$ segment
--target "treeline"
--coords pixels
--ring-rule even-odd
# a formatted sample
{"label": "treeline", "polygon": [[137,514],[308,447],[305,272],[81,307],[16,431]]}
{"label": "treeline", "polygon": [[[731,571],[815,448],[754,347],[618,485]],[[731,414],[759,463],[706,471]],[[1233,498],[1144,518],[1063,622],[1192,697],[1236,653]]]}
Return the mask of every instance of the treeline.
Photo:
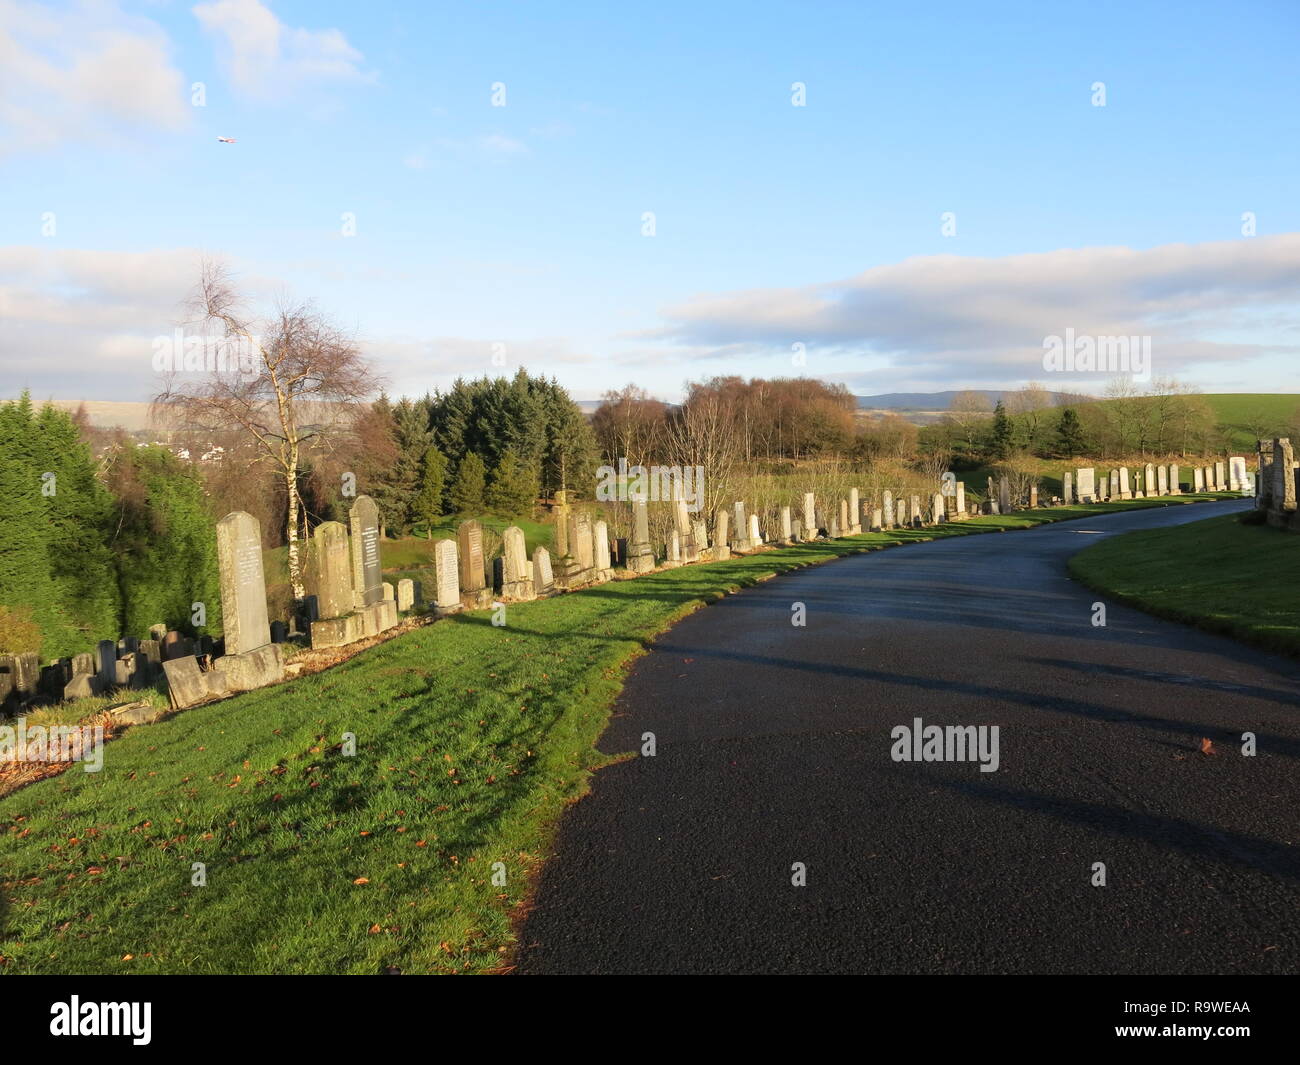
{"label": "treeline", "polygon": [[513,378],[458,379],[448,391],[392,403],[385,395],[364,412],[358,424],[358,487],[376,498],[388,529],[403,534],[417,527],[429,528],[444,517],[492,515],[511,520],[530,516],[538,499],[569,488],[590,495],[597,454],[592,428],[578,406],[555,381],[531,376],[521,368]]}
{"label": "treeline", "polygon": [[994,405],[980,392],[958,393],[940,424],[922,428],[918,444],[923,450],[947,452],[958,462],[976,465],[1018,457],[1065,459],[1083,456],[1097,457],[1198,455],[1230,448],[1233,430],[1219,422],[1213,409],[1206,399],[1173,380],[1160,380],[1143,390],[1128,382],[1111,385],[1101,400],[1060,402],[1038,383],[1008,394]]}
{"label": "treeline", "polygon": [[[221,617],[214,525],[197,472],[162,447],[138,447],[123,435],[107,441],[96,458],[83,415],[71,416],[48,405],[37,410],[27,396],[0,405],[0,496],[6,504],[0,547],[0,653],[39,651],[45,659],[89,650],[97,640],[144,634],[157,623],[189,633],[220,632]],[[205,604],[205,626],[192,625],[192,603]]]}

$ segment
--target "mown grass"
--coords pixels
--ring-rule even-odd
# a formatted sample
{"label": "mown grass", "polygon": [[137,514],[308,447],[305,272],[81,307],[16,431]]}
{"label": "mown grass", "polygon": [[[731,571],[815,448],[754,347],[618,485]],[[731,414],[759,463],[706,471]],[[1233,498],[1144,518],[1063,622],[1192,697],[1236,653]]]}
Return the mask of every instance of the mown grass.
{"label": "mown grass", "polygon": [[[1159,503],[1146,501],[979,518],[967,523],[793,546],[723,562],[683,567],[541,601],[509,605],[505,627],[494,627],[484,612],[456,616],[387,641],[328,671],[181,713],[156,725],[133,728],[107,746],[103,771],[90,775],[77,768],[19,791],[0,802],[0,973],[340,973],[493,971],[513,945],[511,922],[563,805],[581,794],[602,757],[594,748],[629,661],[679,616],[732,590],[798,567],[896,544],[1011,529]],[[193,884],[194,862],[206,865],[206,887]],[[341,749],[345,732],[357,736],[355,757]]]}
{"label": "mown grass", "polygon": [[1068,564],[1071,574],[1086,585],[1153,614],[1226,635],[1269,649],[1300,657],[1300,536],[1263,525],[1244,525],[1233,515],[1169,528],[1137,531],[1106,539],[1073,556]]}

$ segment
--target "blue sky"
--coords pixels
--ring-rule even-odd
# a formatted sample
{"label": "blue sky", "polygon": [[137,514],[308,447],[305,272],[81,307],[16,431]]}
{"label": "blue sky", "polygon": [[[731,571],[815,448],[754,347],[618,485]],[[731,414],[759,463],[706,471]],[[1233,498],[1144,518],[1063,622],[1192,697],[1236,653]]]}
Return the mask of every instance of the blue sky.
{"label": "blue sky", "polygon": [[[398,392],[414,393],[523,363],[590,399],[631,380],[671,399],[685,380],[718,373],[823,376],[861,393],[1022,385],[1099,390],[1105,378],[1052,378],[1040,366],[1043,336],[1064,331],[1153,335],[1153,371],[1215,391],[1300,391],[1300,251],[1296,4],[676,4],[481,3],[375,4],[259,2],[36,5],[0,0],[0,178],[7,193],[0,201],[0,395],[25,387],[59,398],[146,399],[152,392],[149,339],[171,329],[200,252],[225,258],[255,298],[309,297],[357,335]],[[203,82],[207,106],[190,106],[192,82]],[[492,343],[505,343],[506,367],[492,366]],[[806,85],[806,107],[791,106],[793,83]],[[355,214],[356,236],[341,235],[343,213]],[[1256,236],[1243,236],[1242,213],[1254,212]],[[955,236],[940,232],[945,211],[955,214]],[[493,83],[505,85],[505,106],[492,106]],[[655,235],[642,235],[644,212],[654,212]],[[1105,106],[1094,106],[1094,82],[1105,83]],[[793,344],[804,344],[806,365],[792,364]]]}

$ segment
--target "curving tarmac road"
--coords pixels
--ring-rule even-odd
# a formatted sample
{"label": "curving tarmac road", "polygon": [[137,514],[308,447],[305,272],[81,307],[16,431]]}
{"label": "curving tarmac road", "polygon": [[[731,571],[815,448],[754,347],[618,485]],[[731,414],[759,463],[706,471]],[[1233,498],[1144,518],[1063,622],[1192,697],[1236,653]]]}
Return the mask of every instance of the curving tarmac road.
{"label": "curving tarmac road", "polygon": [[[958,538],[857,556],[776,579],[691,615],[668,632],[636,663],[599,747],[609,753],[639,749],[645,732],[655,733],[658,753],[613,765],[595,775],[592,792],[566,812],[521,937],[518,972],[1221,973],[1300,972],[1300,665],[1110,603],[1106,628],[1092,627],[1093,594],[1066,577],[1065,559],[1100,536],[1197,520],[1243,507],[1236,502],[1132,512],[1015,533]],[[999,769],[986,773],[974,762],[893,761],[891,729],[919,717],[928,725],[999,725]],[[1242,757],[1240,735],[1255,732],[1260,754]],[[806,628],[791,625],[792,603],[806,604]],[[1106,863],[1107,886],[1091,886],[1095,862]],[[806,887],[792,886],[796,862],[806,864]],[[1212,738],[1218,756],[1200,754],[1200,737]]]}

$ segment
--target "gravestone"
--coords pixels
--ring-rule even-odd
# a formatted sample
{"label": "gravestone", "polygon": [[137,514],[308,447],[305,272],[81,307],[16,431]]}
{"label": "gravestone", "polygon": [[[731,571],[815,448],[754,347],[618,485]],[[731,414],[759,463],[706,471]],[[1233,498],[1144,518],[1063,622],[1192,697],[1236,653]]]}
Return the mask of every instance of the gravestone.
{"label": "gravestone", "polygon": [[734,550],[745,550],[749,547],[748,536],[749,525],[746,516],[745,507],[743,501],[736,501],[734,505],[734,525],[732,546]]}
{"label": "gravestone", "polygon": [[457,530],[457,549],[459,564],[459,584],[461,595],[472,595],[478,597],[478,593],[485,590],[486,584],[481,524],[476,520],[470,519],[460,523]]}
{"label": "gravestone", "polygon": [[593,528],[593,540],[594,566],[596,573],[596,579],[600,581],[609,581],[613,575],[613,568],[608,531],[607,521],[601,520],[596,522]]}
{"label": "gravestone", "polygon": [[[98,641],[97,650],[98,678],[100,686],[103,691],[108,691],[116,685],[116,642],[109,640]],[[17,687],[15,683],[15,690],[22,690]]]}
{"label": "gravestone", "polygon": [[1168,470],[1163,464],[1157,468],[1157,475],[1156,482],[1158,486],[1158,495],[1164,496],[1169,494],[1168,483]]}
{"label": "gravestone", "polygon": [[1036,482],[1030,485],[1030,494],[1029,505],[1031,509],[1038,507],[1038,486]]}
{"label": "gravestone", "polygon": [[503,554],[501,560],[501,594],[504,599],[521,600],[533,598],[534,590],[526,549],[525,535],[521,529],[512,525],[502,532]]}
{"label": "gravestone", "polygon": [[693,543],[694,557],[693,561],[699,561],[708,545],[706,523],[702,520],[696,520],[693,524]]}
{"label": "gravestone", "polygon": [[592,522],[590,516],[584,513],[578,516],[572,528],[576,544],[576,557],[582,580],[590,580],[594,575],[594,546]]}
{"label": "gravestone", "polygon": [[892,529],[895,524],[895,512],[893,495],[891,491],[887,490],[883,492],[883,504],[881,510],[882,514],[880,527],[886,529]]}
{"label": "gravestone", "polygon": [[539,545],[533,552],[533,570],[534,590],[537,597],[550,595],[555,591],[550,552],[544,547]]}
{"label": "gravestone", "polygon": [[851,527],[848,500],[841,498],[839,502],[839,517],[838,526],[842,535],[848,535]]}
{"label": "gravestone", "polygon": [[1217,460],[1214,464],[1216,490],[1223,491],[1227,488],[1226,464],[1221,460]]}
{"label": "gravestone", "polygon": [[793,542],[793,532],[791,508],[787,506],[780,507],[781,537],[782,542],[787,544]]}
{"label": "gravestone", "polygon": [[958,478],[955,482],[955,514],[952,516],[959,520],[967,518],[964,482]]}
{"label": "gravestone", "polygon": [[906,497],[900,495],[897,506],[897,526],[905,529],[909,523],[908,507]]}
{"label": "gravestone", "polygon": [[352,557],[353,608],[362,608],[383,600],[379,532],[379,515],[377,506],[369,496],[362,495],[356,497],[349,512],[350,545]]}
{"label": "gravestone", "polygon": [[221,519],[216,526],[225,650],[228,656],[255,650],[269,643],[270,637],[261,545],[260,526],[256,518],[244,512],[234,512]]}
{"label": "gravestone", "polygon": [[725,508],[719,508],[715,514],[713,557],[714,561],[730,559],[730,550],[728,537],[729,529],[728,525],[729,517]]}
{"label": "gravestone", "polygon": [[749,536],[750,547],[755,548],[763,543],[763,538],[761,532],[759,516],[755,513],[750,515]]}
{"label": "gravestone", "polygon": [[1176,464],[1170,464],[1168,468],[1168,484],[1169,494],[1174,495],[1182,495],[1180,481],[1180,467]]}
{"label": "gravestone", "polygon": [[288,640],[288,630],[285,622],[278,619],[270,623],[271,643],[282,644]]}
{"label": "gravestone", "polygon": [[878,532],[882,530],[883,512],[881,508],[875,508],[872,511],[869,521],[869,531],[874,532]]}
{"label": "gravestone", "polygon": [[648,523],[648,503],[642,499],[633,501],[633,533],[629,553],[627,568],[635,573],[644,573],[653,570],[655,566],[654,554],[650,545]]}
{"label": "gravestone", "polygon": [[931,508],[931,517],[932,523],[937,524],[945,522],[945,500],[942,493],[932,493]]}
{"label": "gravestone", "polygon": [[815,539],[818,527],[815,514],[815,497],[813,492],[804,493],[803,505],[802,524],[808,539]]}
{"label": "gravestone", "polygon": [[1199,467],[1193,467],[1193,491],[1196,493],[1203,493],[1205,486],[1203,468]]}
{"label": "gravestone", "polygon": [[1011,509],[1010,487],[1009,480],[1005,475],[999,478],[998,489],[998,493],[999,513],[1004,514],[1009,513]]}
{"label": "gravestone", "polygon": [[1121,499],[1128,500],[1133,498],[1132,489],[1130,483],[1130,470],[1126,467],[1122,467],[1119,472],[1119,494]]}
{"label": "gravestone", "polygon": [[848,504],[850,517],[849,524],[849,535],[859,535],[862,531],[861,525],[862,509],[859,488],[850,488]]}
{"label": "gravestone", "polygon": [[409,611],[413,608],[415,600],[414,589],[414,580],[410,578],[403,578],[397,582],[397,607],[399,611]]}
{"label": "gravestone", "polygon": [[439,539],[434,546],[435,576],[435,613],[446,614],[459,610],[461,606],[459,576],[459,554],[457,542],[450,539]]}
{"label": "gravestone", "polygon": [[1228,466],[1228,486],[1230,491],[1242,491],[1246,488],[1248,476],[1245,457],[1230,456]]}
{"label": "gravestone", "polygon": [[389,582],[382,582],[382,600],[385,601],[395,602],[395,590],[393,585]]}
{"label": "gravestone", "polygon": [[911,500],[909,510],[913,527],[920,528],[923,524],[923,514],[920,501],[920,496],[913,494]]}
{"label": "gravestone", "polygon": [[665,568],[674,568],[681,565],[680,536],[676,528],[672,528],[665,546]]}
{"label": "gravestone", "polygon": [[352,563],[347,531],[341,523],[332,521],[319,524],[313,532],[314,560],[316,571],[316,611],[319,618],[333,619],[351,612],[353,608]]}
{"label": "gravestone", "polygon": [[1078,468],[1075,474],[1075,486],[1079,503],[1090,503],[1095,502],[1096,491],[1094,482],[1095,470],[1091,468]]}

